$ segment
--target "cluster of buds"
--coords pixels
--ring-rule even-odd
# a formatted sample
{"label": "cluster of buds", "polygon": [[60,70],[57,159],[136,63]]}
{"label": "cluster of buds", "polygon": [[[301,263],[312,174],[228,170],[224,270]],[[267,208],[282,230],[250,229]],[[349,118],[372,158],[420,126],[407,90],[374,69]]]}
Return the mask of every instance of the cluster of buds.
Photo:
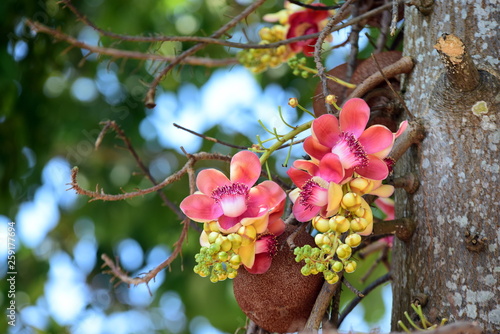
{"label": "cluster of buds", "polygon": [[[259,73],[264,71],[269,67],[274,68],[287,61],[289,57],[293,55],[290,49],[286,45],[282,45],[276,48],[254,49],[243,50],[238,53],[238,61],[254,73]],[[286,33],[286,28],[281,25],[274,25],[276,26],[262,28],[259,32],[261,39],[259,44],[264,45],[281,41],[285,39]]]}
{"label": "cluster of buds", "polygon": [[288,64],[292,71],[293,75],[298,76],[300,76],[304,78],[308,78],[311,73],[311,72],[305,69],[308,69],[306,65],[307,59],[304,57],[299,58],[295,57],[293,57],[288,60]]}
{"label": "cluster of buds", "polygon": [[[346,185],[342,188],[345,189],[341,202],[341,207],[337,213],[331,217],[315,216],[312,220],[312,225],[318,233],[314,236],[317,247],[306,246],[297,248],[294,251],[297,263],[304,260],[305,264],[302,269],[302,274],[306,275],[323,273],[325,279],[328,283],[333,284],[339,280],[338,272],[344,271],[347,273],[355,272],[357,265],[356,261],[351,258],[353,252],[352,249],[358,247],[362,240],[360,233],[363,234],[370,230],[373,223],[373,217],[371,209],[360,193],[352,191],[349,185]],[[350,183],[369,183],[369,180],[361,178],[355,178]]]}
{"label": "cluster of buds", "polygon": [[204,229],[203,233],[210,246],[201,247],[200,252],[194,257],[198,264],[193,268],[194,272],[203,277],[210,275],[210,280],[213,282],[224,281],[227,277],[231,279],[237,276],[237,271],[241,264],[241,258],[238,251],[243,244],[248,244],[256,239],[256,232],[254,226],[249,226],[245,229],[244,227],[240,228],[237,233],[231,233],[226,235],[220,232],[216,222],[204,223]]}

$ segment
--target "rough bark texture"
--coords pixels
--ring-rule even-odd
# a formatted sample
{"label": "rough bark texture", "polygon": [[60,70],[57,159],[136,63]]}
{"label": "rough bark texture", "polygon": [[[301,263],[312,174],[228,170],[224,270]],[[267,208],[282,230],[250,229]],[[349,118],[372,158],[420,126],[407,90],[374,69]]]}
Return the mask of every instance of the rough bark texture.
{"label": "rough bark texture", "polygon": [[[416,62],[415,69],[404,81],[405,99],[410,110],[425,125],[426,137],[419,146],[410,149],[398,163],[396,177],[412,171],[419,176],[421,185],[417,192],[410,195],[401,190],[396,193],[397,217],[412,217],[417,223],[417,229],[411,240],[406,243],[400,241],[395,244],[393,260],[394,294],[392,326],[396,330],[398,320],[404,320],[403,311],[411,312],[410,303],[416,299],[425,303],[423,296],[427,296],[424,312],[432,322],[447,317],[451,322],[462,320],[476,320],[484,329],[484,333],[500,334],[500,95],[498,70],[500,66],[498,26],[500,19],[500,6],[497,0],[443,0],[435,2],[429,15],[424,15],[414,6],[406,8],[405,17],[405,56],[411,56]],[[473,89],[457,89],[456,75],[446,73],[445,64],[434,46],[444,33],[453,34],[462,41],[479,71],[479,86]]]}

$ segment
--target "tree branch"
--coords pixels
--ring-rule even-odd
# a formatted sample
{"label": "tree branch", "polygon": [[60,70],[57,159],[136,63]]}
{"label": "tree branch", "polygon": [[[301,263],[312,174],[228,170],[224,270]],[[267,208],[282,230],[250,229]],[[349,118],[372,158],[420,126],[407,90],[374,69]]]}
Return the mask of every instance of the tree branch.
{"label": "tree branch", "polygon": [[380,277],[369,285],[361,292],[362,296],[356,296],[344,309],[339,317],[338,326],[340,326],[343,321],[348,314],[360,303],[362,299],[376,288],[381,285],[391,280],[391,274],[390,272]]}
{"label": "tree branch", "polygon": [[189,155],[188,160],[184,166],[178,171],[168,177],[160,183],[154,186],[149,188],[127,193],[115,195],[105,193],[97,187],[96,191],[92,191],[86,190],[80,187],[77,181],[78,167],[73,167],[71,174],[71,189],[75,190],[77,194],[87,196],[91,198],[91,201],[97,200],[112,201],[116,201],[145,195],[157,191],[174,182],[179,180],[183,175],[189,172],[189,171],[196,162],[200,160],[213,160],[230,161],[231,157],[227,155],[223,155],[218,153],[209,153],[202,152]]}
{"label": "tree branch", "polygon": [[[110,56],[114,58],[125,58],[147,60],[155,60],[167,62],[172,62],[178,57],[172,56],[164,56],[156,54],[151,54],[139,52],[90,45],[83,42],[58,30],[50,28],[40,23],[29,20],[26,20],[26,24],[33,30],[38,33],[44,33],[52,36],[56,39],[64,41],[68,43],[72,46],[87,50],[92,53]],[[208,67],[218,67],[237,64],[238,62],[236,58],[217,59],[193,57],[185,57],[182,61],[183,64]]]}
{"label": "tree branch", "polygon": [[129,285],[138,285],[143,283],[147,284],[153,279],[154,279],[159,272],[171,264],[177,257],[180,253],[182,249],[182,245],[187,235],[189,227],[189,218],[185,218],[182,223],[184,225],[181,234],[178,239],[174,244],[174,249],[172,253],[166,260],[143,276],[141,277],[131,277],[125,272],[121,268],[117,262],[113,262],[106,254],[102,254],[101,258],[104,262],[103,267],[106,266],[110,268],[110,270],[105,272],[113,275],[120,280],[125,283]]}

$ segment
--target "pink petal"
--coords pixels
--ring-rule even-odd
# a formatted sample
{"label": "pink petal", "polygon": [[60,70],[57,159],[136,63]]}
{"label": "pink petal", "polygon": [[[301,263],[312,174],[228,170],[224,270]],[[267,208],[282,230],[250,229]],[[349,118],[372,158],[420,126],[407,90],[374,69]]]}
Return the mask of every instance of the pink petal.
{"label": "pink petal", "polygon": [[339,127],[339,123],[336,117],[330,114],[324,114],[312,122],[311,130],[315,139],[322,145],[329,148],[333,147],[339,139],[339,133],[340,135]]}
{"label": "pink petal", "polygon": [[388,177],[389,171],[387,165],[384,161],[372,155],[368,155],[368,165],[365,167],[356,168],[355,172],[364,177],[375,180],[383,180]]}
{"label": "pink petal", "polygon": [[374,202],[374,204],[387,216],[383,219],[386,220],[391,220],[395,219],[395,211],[394,200],[393,200],[389,198],[377,198]]}
{"label": "pink petal", "polygon": [[262,274],[268,271],[272,263],[272,256],[266,253],[263,253],[255,255],[253,267],[249,268],[245,266],[245,268],[249,273],[254,274]]}
{"label": "pink petal", "polygon": [[249,188],[252,187],[260,176],[261,170],[261,166],[260,161],[256,154],[252,152],[248,151],[241,151],[236,154],[233,157],[230,164],[230,180],[233,182],[238,182],[247,185]]}
{"label": "pink petal", "polygon": [[352,133],[355,137],[359,137],[364,131],[369,119],[370,113],[370,109],[366,102],[359,98],[354,98],[347,101],[342,108],[339,116],[340,120],[340,127],[341,131],[346,132]]}
{"label": "pink petal", "polygon": [[306,222],[310,220],[319,213],[319,212],[321,208],[318,206],[314,206],[312,207],[303,205],[299,198],[298,202],[297,200],[293,206],[293,207],[292,211],[296,219],[301,222]]}
{"label": "pink petal", "polygon": [[307,181],[311,179],[312,176],[308,173],[302,170],[294,169],[296,168],[292,167],[286,171],[291,180],[297,187],[302,188],[302,187]]}
{"label": "pink petal", "polygon": [[292,166],[298,169],[303,170],[307,172],[311,175],[317,175],[318,170],[319,168],[317,164],[309,160],[295,160]]}
{"label": "pink petal", "polygon": [[235,232],[234,230],[235,226],[239,225],[240,219],[239,217],[230,217],[222,215],[221,215],[218,220],[219,225],[223,231],[223,232],[228,233],[228,231]]}
{"label": "pink petal", "polygon": [[206,169],[201,171],[198,175],[196,179],[196,183],[197,187],[200,191],[206,195],[210,196],[213,190],[220,186],[231,185],[231,183],[227,177],[223,173],[218,170],[214,169]]}
{"label": "pink petal", "polygon": [[269,233],[271,233],[276,236],[278,236],[282,234],[285,231],[286,225],[282,219],[277,219],[273,221],[271,222],[269,222],[268,229]]}
{"label": "pink petal", "polygon": [[278,184],[273,181],[266,180],[254,187],[250,189],[249,193],[248,204],[249,207],[256,206],[264,206],[268,208],[268,209],[273,208],[281,202],[286,198],[286,194],[283,190]]}
{"label": "pink petal", "polygon": [[322,145],[312,136],[310,136],[305,139],[303,146],[304,151],[308,154],[314,159],[319,160],[326,154],[331,152],[331,148]]}
{"label": "pink petal", "polygon": [[400,125],[398,130],[395,134],[395,138],[399,137],[407,128],[408,124],[408,121],[403,121]]}
{"label": "pink petal", "polygon": [[339,158],[336,154],[328,153],[321,160],[319,166],[319,174],[321,178],[329,182],[340,183],[344,176],[344,168],[343,168]]}
{"label": "pink petal", "polygon": [[373,154],[382,151],[386,150],[388,148],[392,147],[394,140],[394,134],[386,127],[382,125],[373,125],[364,131],[358,140],[361,143],[367,154]]}
{"label": "pink petal", "polygon": [[186,216],[195,221],[202,222],[206,222],[216,220],[222,215],[222,210],[220,206],[211,198],[203,194],[194,194],[187,197],[181,202],[180,207]]}

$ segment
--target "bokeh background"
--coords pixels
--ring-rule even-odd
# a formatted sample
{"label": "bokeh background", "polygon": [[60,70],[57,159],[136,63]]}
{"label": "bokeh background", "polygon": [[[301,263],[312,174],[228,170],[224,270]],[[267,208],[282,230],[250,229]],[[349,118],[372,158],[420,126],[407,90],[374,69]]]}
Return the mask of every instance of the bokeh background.
{"label": "bokeh background", "polygon": [[[247,320],[234,301],[231,280],[214,284],[192,272],[200,232],[192,228],[181,254],[167,270],[162,271],[149,286],[128,287],[111,280],[111,276],[103,272],[101,254],[118,257],[123,268],[134,276],[153,268],[168,257],[181,232],[181,218],[155,194],[118,202],[90,201],[68,189],[71,167],[79,166],[79,182],[83,188],[94,189],[97,184],[108,193],[118,193],[151,186],[128,151],[118,147],[124,144],[109,132],[98,150],[93,149],[104,120],[115,120],[124,131],[155,178],[160,181],[180,168],[186,160],[180,147],[191,153],[202,151],[235,154],[235,150],[200,138],[174,127],[173,123],[236,145],[249,146],[257,141],[255,136],[270,137],[258,124],[259,119],[270,128],[285,129],[277,113],[280,107],[288,123],[297,125],[312,118],[286,105],[289,97],[296,97],[308,108],[317,80],[294,77],[286,65],[255,76],[241,65],[217,69],[182,65],[164,80],[158,90],[155,109],[144,108],[143,101],[148,84],[165,64],[156,62],[103,58],[55,40],[50,36],[32,33],[23,23],[28,18],[61,30],[87,43],[168,55],[173,55],[193,45],[189,43],[119,43],[99,36],[94,30],[77,21],[74,15],[55,0],[7,0],[0,3],[0,202],[1,260],[0,333],[234,333]],[[208,35],[247,6],[250,0],[145,0],[140,2],[111,0],[84,0],[74,4],[101,28],[132,35]],[[367,330],[376,327],[389,331],[390,285],[376,289],[344,324],[343,329]],[[7,277],[7,226],[15,221],[16,239],[16,327],[8,326],[5,311],[9,304]],[[257,32],[263,25],[261,15],[282,9],[283,2],[270,0],[231,33],[231,41],[258,41]],[[187,177],[163,190],[175,206],[188,194]],[[218,58],[234,56],[237,50],[211,45],[197,55]],[[349,47],[341,47],[327,53],[326,66],[331,68],[345,61]],[[270,168],[286,181],[283,152],[275,155]],[[352,276],[352,284],[362,289],[359,279],[372,264],[366,263]],[[227,172],[227,165],[220,163],[201,163],[196,168],[215,167]],[[347,31],[334,33],[333,46],[345,40]],[[372,48],[362,36],[362,54],[368,55]],[[352,293],[344,288],[342,306],[353,298]],[[380,265],[367,282],[386,272]],[[292,152],[292,158],[299,158],[303,153],[298,146]]]}

